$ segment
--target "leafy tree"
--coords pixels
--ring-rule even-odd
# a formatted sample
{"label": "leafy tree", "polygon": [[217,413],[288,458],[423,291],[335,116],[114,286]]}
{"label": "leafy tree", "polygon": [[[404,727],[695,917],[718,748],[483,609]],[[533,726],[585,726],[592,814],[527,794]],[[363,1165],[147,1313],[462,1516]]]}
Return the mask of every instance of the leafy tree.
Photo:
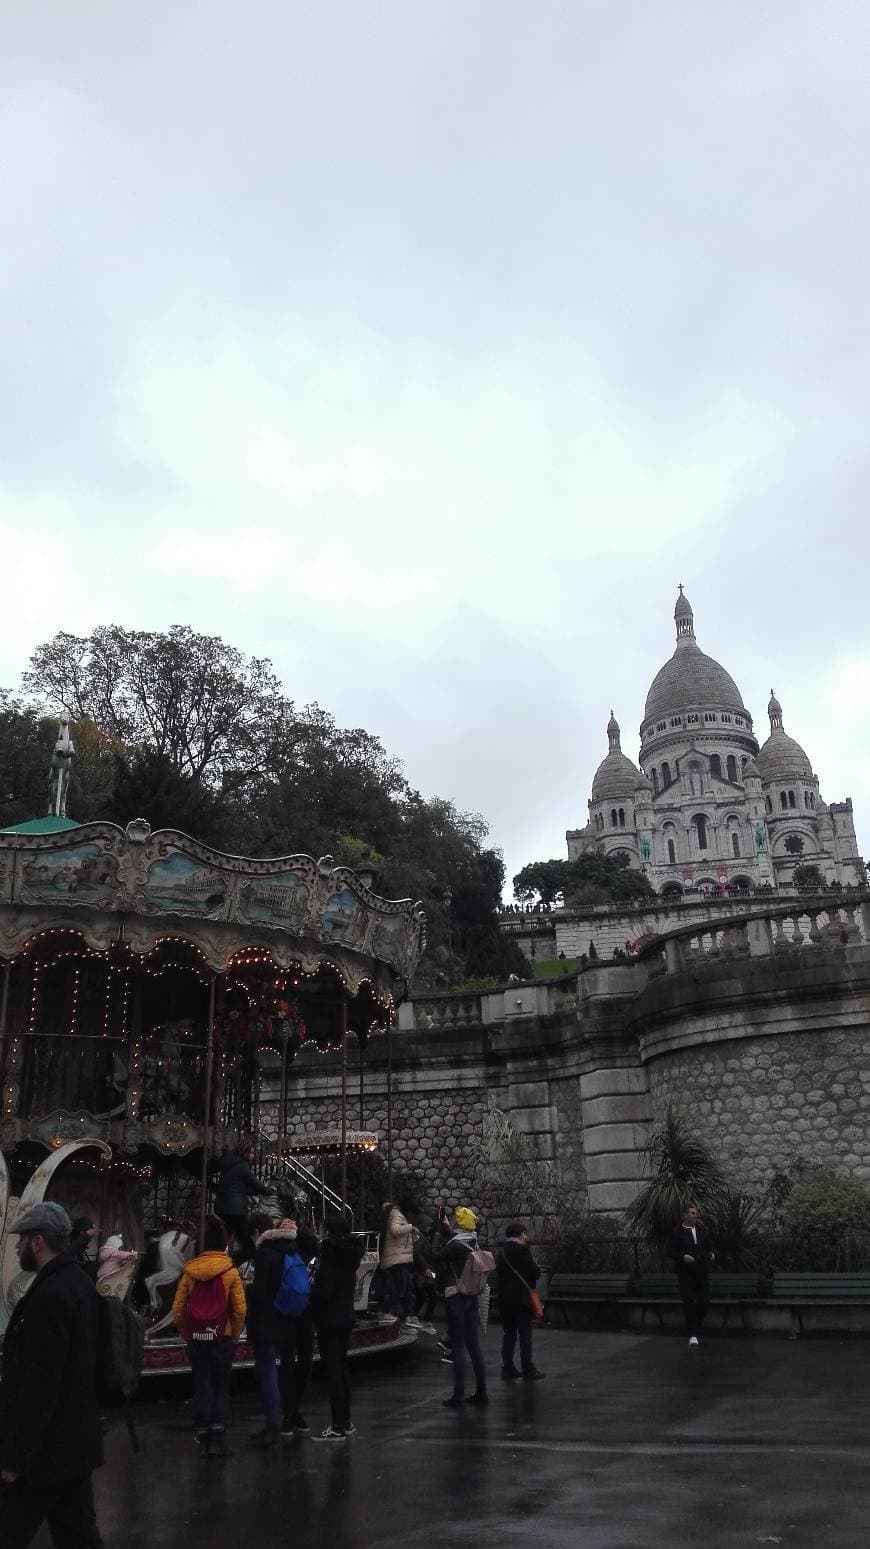
{"label": "leafy tree", "polygon": [[286,702],[269,662],[247,657],[218,638],[202,635],[185,626],[174,626],[167,632],[129,631],[114,625],[97,628],[88,638],[62,632],[36,649],[23,679],[24,689],[51,707],[65,706],[74,720],[92,720],[109,738],[128,749],[147,746],[181,773],[227,790],[239,789],[265,767],[285,720]]}
{"label": "leafy tree", "polygon": [[651,1138],[645,1150],[651,1176],[624,1214],[626,1225],[644,1241],[661,1245],[672,1227],[679,1222],[684,1208],[694,1202],[702,1211],[717,1206],[727,1184],[723,1172],[706,1143],[692,1132],[685,1121],[673,1107],[669,1106],[662,1126]]}
{"label": "leafy tree", "polygon": [[818,1169],[812,1174],[796,1182],[786,1197],[782,1209],[781,1267],[824,1272],[853,1271],[870,1267],[870,1188],[862,1181],[846,1177],[832,1170]]}
{"label": "leafy tree", "polygon": [[811,889],[825,886],[820,867],[813,863],[798,864],[794,869],[793,881],[796,887],[804,889]]}
{"label": "leafy tree", "polygon": [[532,978],[531,966],[514,939],[501,933],[496,922],[474,926],[469,933],[465,967],[466,978],[490,978],[502,985],[513,973],[522,979]]}
{"label": "leafy tree", "polygon": [[520,901],[529,901],[537,894],[543,904],[563,903],[567,908],[571,905],[623,901],[654,896],[654,890],[645,874],[631,867],[628,856],[620,854],[603,855],[594,851],[572,861],[553,860],[528,864],[513,879],[514,894]]}

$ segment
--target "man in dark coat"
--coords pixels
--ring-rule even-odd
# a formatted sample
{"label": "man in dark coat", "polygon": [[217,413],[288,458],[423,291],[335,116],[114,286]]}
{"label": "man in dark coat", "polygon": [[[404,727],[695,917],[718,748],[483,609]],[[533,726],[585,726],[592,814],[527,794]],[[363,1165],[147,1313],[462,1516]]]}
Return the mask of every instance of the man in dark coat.
{"label": "man in dark coat", "polygon": [[[503,1331],[502,1348],[502,1379],[509,1380],[522,1377],[527,1381],[541,1380],[545,1375],[534,1366],[532,1350],[532,1312],[530,1290],[534,1288],[540,1276],[540,1270],[529,1247],[527,1229],[522,1222],[512,1222],[507,1226],[505,1240],[496,1260],[496,1266]],[[513,1357],[519,1339],[521,1371],[516,1368]]]}
{"label": "man in dark coat", "polygon": [[687,1205],[683,1211],[681,1224],[673,1228],[668,1237],[666,1245],[667,1256],[677,1274],[690,1346],[697,1346],[709,1302],[709,1269],[716,1259],[708,1233],[700,1222],[698,1211],[694,1205]]}
{"label": "man in dark coat", "polygon": [[265,1428],[251,1439],[254,1444],[267,1447],[275,1444],[279,1435],[308,1434],[309,1428],[301,1409],[312,1371],[314,1351],[314,1328],[310,1305],[296,1315],[277,1311],[274,1304],[283,1276],[285,1255],[299,1255],[307,1266],[315,1256],[319,1246],[317,1236],[291,1218],[286,1218],[275,1228],[270,1228],[264,1217],[256,1223],[265,1227],[257,1238],[254,1278],[248,1292],[247,1336],[253,1347],[264,1412]]}
{"label": "man in dark coat", "polygon": [[253,1256],[254,1247],[249,1216],[249,1196],[272,1193],[271,1185],[259,1182],[250,1168],[255,1156],[255,1148],[249,1140],[242,1140],[234,1151],[224,1153],[214,1165],[213,1169],[218,1175],[213,1211],[224,1223],[228,1230],[236,1239],[237,1247],[232,1256],[237,1265]]}
{"label": "man in dark coat", "polygon": [[94,1511],[92,1471],[103,1462],[97,1391],[100,1306],[96,1290],[69,1251],[71,1224],[65,1209],[54,1202],[44,1202],[23,1213],[10,1228],[18,1237],[18,1258],[23,1271],[36,1271],[35,1279],[13,1312],[4,1338],[2,1380],[0,1384],[0,1549],[25,1549],[45,1520],[56,1549],[103,1549]]}

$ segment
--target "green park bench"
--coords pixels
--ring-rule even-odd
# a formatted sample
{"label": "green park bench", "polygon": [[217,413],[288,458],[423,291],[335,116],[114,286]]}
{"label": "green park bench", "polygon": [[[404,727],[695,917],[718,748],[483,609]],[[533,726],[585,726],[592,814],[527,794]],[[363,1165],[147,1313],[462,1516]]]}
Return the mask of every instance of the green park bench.
{"label": "green park bench", "polygon": [[613,1273],[607,1272],[577,1273],[555,1273],[550,1276],[546,1292],[540,1291],[545,1304],[545,1313],[548,1318],[553,1307],[561,1309],[564,1322],[568,1322],[568,1309],[574,1306],[591,1306],[598,1310],[606,1306],[617,1306],[628,1290],[630,1276],[625,1271]]}
{"label": "green park bench", "polygon": [[863,1272],[849,1273],[777,1272],[773,1275],[771,1295],[768,1299],[768,1305],[789,1307],[791,1319],[791,1338],[797,1338],[803,1331],[803,1309],[821,1307],[869,1306],[870,1302],[870,1273]]}
{"label": "green park bench", "polygon": [[[747,1327],[747,1313],[750,1306],[759,1301],[759,1276],[755,1273],[714,1272],[710,1276],[710,1306],[723,1309],[722,1327],[726,1325],[732,1309],[739,1312],[743,1328]],[[641,1276],[624,1299],[624,1304],[641,1307],[641,1325],[648,1310],[654,1311],[663,1327],[663,1309],[682,1306],[677,1279],[674,1273],[651,1273]]]}

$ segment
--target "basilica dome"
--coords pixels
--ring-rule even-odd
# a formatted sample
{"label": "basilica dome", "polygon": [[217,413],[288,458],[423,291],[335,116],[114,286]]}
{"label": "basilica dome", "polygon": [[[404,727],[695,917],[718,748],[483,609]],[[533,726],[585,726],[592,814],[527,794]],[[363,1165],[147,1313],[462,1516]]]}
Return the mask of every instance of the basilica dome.
{"label": "basilica dome", "polygon": [[593,803],[610,799],[631,797],[639,786],[649,784],[639,770],[621,750],[620,741],[620,728],[611,709],[611,715],[607,728],[609,747],[608,753],[598,767],[593,780],[591,798]]}
{"label": "basilica dome", "polygon": [[782,721],[782,707],[772,690],[768,710],[772,731],[758,753],[758,763],[764,783],[794,779],[812,782],[814,778],[811,762],[805,751],[797,741],[784,732]]}
{"label": "basilica dome", "polygon": [[751,723],[739,690],[728,672],[715,660],[700,650],[695,639],[691,606],[681,589],[675,610],[677,641],[675,652],[654,677],[646,699],[644,722],[660,719],[692,709],[712,707],[742,715]]}

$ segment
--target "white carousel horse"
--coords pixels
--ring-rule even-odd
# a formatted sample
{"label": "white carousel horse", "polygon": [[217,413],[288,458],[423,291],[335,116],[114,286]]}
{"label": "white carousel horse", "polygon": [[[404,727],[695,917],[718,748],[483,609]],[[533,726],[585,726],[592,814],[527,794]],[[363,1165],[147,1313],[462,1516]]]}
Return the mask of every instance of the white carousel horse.
{"label": "white carousel horse", "polygon": [[194,1253],[194,1236],[181,1227],[162,1233],[157,1244],[158,1269],[144,1280],[151,1313],[156,1316],[162,1308],[159,1293],[160,1288],[177,1284],[187,1262]]}

